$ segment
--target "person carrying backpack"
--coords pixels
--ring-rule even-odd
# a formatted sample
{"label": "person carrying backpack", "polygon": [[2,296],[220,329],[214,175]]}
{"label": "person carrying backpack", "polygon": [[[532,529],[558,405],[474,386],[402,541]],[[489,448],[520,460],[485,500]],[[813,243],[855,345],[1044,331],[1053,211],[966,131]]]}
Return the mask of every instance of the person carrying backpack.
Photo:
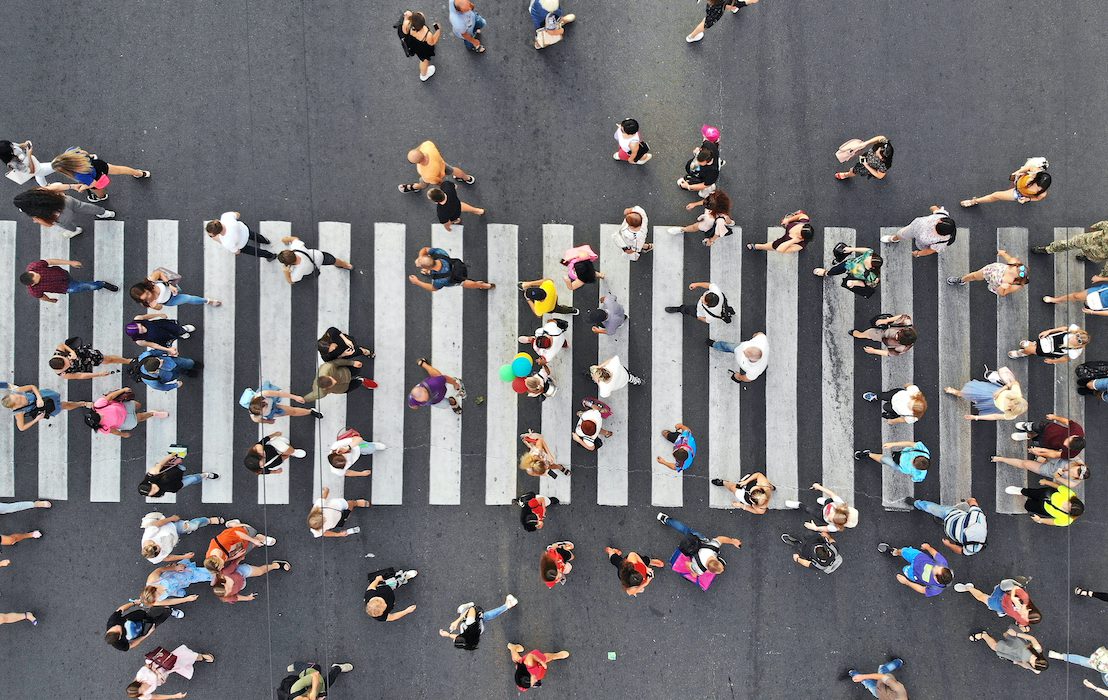
{"label": "person carrying backpack", "polygon": [[335,683],[342,674],[351,672],[354,667],[349,663],[335,663],[330,665],[327,675],[323,676],[321,666],[316,663],[294,662],[288,666],[286,670],[290,674],[283,679],[277,690],[277,700],[322,700],[326,698],[328,691]]}
{"label": "person carrying backpack", "polygon": [[665,307],[666,313],[680,313],[695,318],[703,323],[710,324],[716,321],[722,321],[727,324],[732,323],[735,311],[727,302],[726,295],[718,286],[708,280],[707,282],[694,282],[689,285],[689,290],[703,289],[707,290],[699,298],[695,304],[687,304]]}
{"label": "person carrying backpack", "polygon": [[975,498],[963,500],[952,506],[947,506],[937,503],[905,496],[904,503],[943,521],[944,537],[941,542],[954,552],[968,556],[976,555],[985,548],[988,531],[986,516]]}
{"label": "person carrying backpack", "polygon": [[431,278],[431,282],[425,282],[416,275],[408,275],[409,282],[431,292],[436,292],[443,288],[460,285],[464,288],[490,290],[495,288],[495,284],[489,282],[469,279],[467,265],[460,258],[452,258],[445,249],[426,246],[421,248],[415,261],[415,265],[421,275]]}
{"label": "person carrying backpack", "polygon": [[814,568],[824,573],[832,573],[839,568],[842,562],[842,558],[835,544],[835,540],[827,531],[805,535],[803,541],[786,533],[781,535],[782,541],[796,550],[792,556],[793,561],[806,568]]}

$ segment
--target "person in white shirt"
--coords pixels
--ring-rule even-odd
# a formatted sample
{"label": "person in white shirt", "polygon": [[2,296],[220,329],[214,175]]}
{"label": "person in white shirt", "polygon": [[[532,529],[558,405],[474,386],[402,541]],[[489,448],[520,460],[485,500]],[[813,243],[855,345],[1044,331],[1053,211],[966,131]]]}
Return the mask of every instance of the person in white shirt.
{"label": "person in white shirt", "polygon": [[308,248],[300,239],[294,236],[285,236],[281,240],[287,247],[277,254],[277,259],[284,267],[284,275],[289,284],[293,284],[317,272],[324,266],[332,265],[344,270],[353,270],[351,263],[322,250]]}
{"label": "person in white shirt", "polygon": [[539,364],[549,365],[563,348],[569,348],[569,342],[563,337],[569,326],[568,320],[552,318],[535,331],[532,336],[519,336],[517,340],[522,344],[531,344],[533,350],[539,358]]}
{"label": "person in white shirt", "polygon": [[307,523],[313,537],[346,537],[360,533],[360,527],[356,526],[340,530],[335,529],[342,527],[351,513],[355,508],[371,506],[370,502],[364,499],[350,500],[330,497],[330,491],[329,487],[323,487],[321,497],[315,500],[307,518]]}
{"label": "person in white shirt", "polygon": [[47,177],[55,172],[51,162],[41,163],[33,154],[33,143],[29,140],[21,143],[17,143],[9,141],[0,141],[0,161],[6,165],[8,170],[7,177],[18,184],[24,184],[33,176],[40,186],[47,186]]}
{"label": "person in white shirt", "polygon": [[[205,230],[209,238],[223,246],[227,250],[236,255],[243,253],[260,257],[266,260],[272,260],[276,258],[275,254],[259,246],[270,243],[269,239],[254,232],[240,220],[241,216],[239,212],[229,211],[222,214],[220,219],[206,222]],[[249,241],[254,241],[256,245],[251,245]]]}
{"label": "person in white shirt", "polygon": [[644,209],[637,205],[624,210],[624,218],[619,228],[613,235],[614,240],[623,252],[628,256],[631,261],[637,261],[641,253],[649,252],[653,249],[653,245],[646,242],[649,229],[648,217]]}
{"label": "person in white shirt", "polygon": [[143,529],[141,544],[142,555],[151,563],[158,564],[164,561],[171,562],[185,560],[186,556],[179,555],[171,556],[173,550],[182,534],[188,534],[208,525],[224,524],[224,519],[219,517],[199,517],[184,521],[177,515],[166,517],[161,512],[150,512],[142,518],[140,525]]}
{"label": "person in white shirt", "polygon": [[352,468],[361,455],[371,455],[378,451],[385,450],[387,445],[380,442],[366,441],[355,429],[347,428],[339,433],[335,442],[331,445],[328,457],[328,461],[334,474],[349,477],[366,477],[371,475],[372,469],[353,471]]}
{"label": "person in white shirt", "polygon": [[757,332],[748,340],[738,344],[720,340],[706,339],[706,345],[717,351],[734,354],[738,369],[729,369],[732,381],[740,383],[753,381],[761,376],[768,365],[769,344],[767,336],[762,332]]}
{"label": "person in white shirt", "polygon": [[689,285],[689,290],[706,289],[695,304],[689,304],[665,307],[666,313],[681,313],[705,323],[710,323],[720,320],[728,324],[732,322],[734,311],[727,303],[725,294],[718,286],[710,282],[696,282]]}
{"label": "person in white shirt", "polygon": [[635,385],[641,385],[643,380],[629,372],[622,364],[618,356],[614,356],[599,364],[591,366],[589,372],[590,376],[597,384],[600,398],[608,398],[613,392],[630,384]]}
{"label": "person in white shirt", "polygon": [[1068,326],[1060,326],[1041,332],[1035,340],[1021,340],[1019,349],[1008,351],[1009,358],[1016,359],[1026,356],[1039,356],[1044,358],[1044,362],[1048,364],[1056,364],[1065,363],[1080,356],[1089,342],[1089,334],[1075,323]]}

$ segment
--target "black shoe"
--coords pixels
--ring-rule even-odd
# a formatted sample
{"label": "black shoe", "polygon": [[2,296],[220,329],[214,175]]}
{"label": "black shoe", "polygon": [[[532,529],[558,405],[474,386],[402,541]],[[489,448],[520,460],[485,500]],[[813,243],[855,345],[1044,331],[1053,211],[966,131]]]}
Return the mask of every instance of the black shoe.
{"label": "black shoe", "polygon": [[913,507],[917,500],[914,497],[908,496],[903,498],[904,504],[908,506]]}
{"label": "black shoe", "polygon": [[681,313],[681,306],[668,306],[664,308],[665,312],[670,313]]}
{"label": "black shoe", "polygon": [[1030,252],[1034,254],[1038,254],[1040,255],[1045,254],[1049,254],[1045,246],[1036,246],[1031,248]]}
{"label": "black shoe", "polygon": [[321,419],[323,418],[323,414],[317,410],[311,408],[310,413],[310,414],[317,419]]}
{"label": "black shoe", "polygon": [[556,497],[549,497],[548,500],[551,505],[555,505],[560,504],[560,500]]}
{"label": "black shoe", "polygon": [[713,347],[716,341],[710,338],[705,338],[705,343],[709,348]]}
{"label": "black shoe", "polygon": [[782,534],[781,539],[784,543],[794,547],[800,544],[800,541],[796,538],[788,534]]}
{"label": "black shoe", "polygon": [[712,485],[721,487],[724,486],[724,481],[718,478],[714,478],[710,480]]}
{"label": "black shoe", "polygon": [[871,451],[867,449],[862,449],[854,451],[853,455],[855,460],[861,460],[871,455]]}
{"label": "black shoe", "polygon": [[118,292],[120,288],[116,285],[105,281],[102,288],[112,292]]}
{"label": "black shoe", "polygon": [[882,542],[877,545],[877,552],[885,554],[890,553],[892,548],[889,544]]}
{"label": "black shoe", "polygon": [[259,233],[255,233],[256,238],[260,243],[265,244],[271,244],[271,240]]}

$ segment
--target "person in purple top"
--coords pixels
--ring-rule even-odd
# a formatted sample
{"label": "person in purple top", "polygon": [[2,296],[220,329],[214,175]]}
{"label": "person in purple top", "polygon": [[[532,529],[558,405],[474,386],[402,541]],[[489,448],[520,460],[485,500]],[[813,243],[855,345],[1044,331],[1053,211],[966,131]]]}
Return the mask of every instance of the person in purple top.
{"label": "person in purple top", "polygon": [[410,390],[407,401],[409,408],[414,410],[424,406],[450,407],[455,413],[460,415],[462,411],[461,403],[465,396],[465,389],[460,379],[442,373],[430,364],[424,357],[417,361],[417,365],[427,372],[428,377]]}
{"label": "person in purple top", "polygon": [[877,550],[893,558],[902,557],[907,563],[896,577],[898,582],[927,597],[938,596],[953,580],[953,573],[943,555],[927,543],[921,544],[919,548],[912,547],[894,548],[886,543],[880,543]]}

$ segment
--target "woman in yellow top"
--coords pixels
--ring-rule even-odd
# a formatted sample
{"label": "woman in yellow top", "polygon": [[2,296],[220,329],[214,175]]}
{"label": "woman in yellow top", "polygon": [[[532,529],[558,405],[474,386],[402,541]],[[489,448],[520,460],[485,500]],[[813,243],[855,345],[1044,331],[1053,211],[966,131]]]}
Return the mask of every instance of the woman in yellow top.
{"label": "woman in yellow top", "polygon": [[1022,495],[1027,499],[1024,504],[1025,510],[1030,513],[1034,521],[1041,524],[1063,527],[1070,525],[1084,513],[1084,504],[1071,489],[1048,479],[1041,479],[1039,488],[1021,488],[1017,486],[1009,486],[1004,489],[1006,493],[1012,495]]}
{"label": "woman in yellow top", "polygon": [[1010,175],[1011,188],[994,192],[984,196],[971,198],[960,202],[962,207],[971,207],[981,203],[1004,201],[1013,201],[1023,204],[1044,199],[1051,184],[1051,177],[1047,170],[1049,165],[1045,158],[1035,157],[1027,160],[1024,165]]}
{"label": "woman in yellow top", "polygon": [[450,165],[445,161],[436,145],[432,141],[428,140],[408,152],[407,157],[408,161],[416,166],[420,179],[413,183],[403,183],[398,186],[398,190],[403,193],[409,193],[418,191],[427,187],[441,184],[448,175],[452,177],[457,181],[472,185],[475,181],[475,177],[465,172],[459,167]]}
{"label": "woman in yellow top", "polygon": [[569,315],[577,315],[580,311],[573,307],[558,304],[558,296],[555,284],[550,278],[528,281],[521,281],[518,286],[536,317],[542,318],[544,314],[553,313]]}

